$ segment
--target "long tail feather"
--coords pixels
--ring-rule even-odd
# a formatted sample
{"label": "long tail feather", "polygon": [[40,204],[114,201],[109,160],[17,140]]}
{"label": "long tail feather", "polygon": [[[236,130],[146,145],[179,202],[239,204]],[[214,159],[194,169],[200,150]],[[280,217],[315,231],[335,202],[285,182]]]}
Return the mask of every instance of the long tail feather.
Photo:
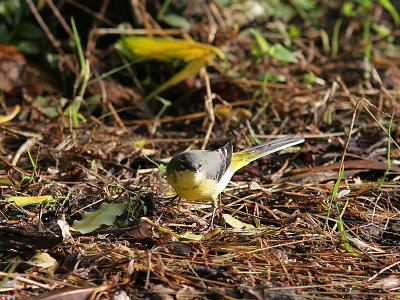
{"label": "long tail feather", "polygon": [[298,138],[294,135],[289,136],[273,140],[260,145],[255,146],[249,149],[244,150],[233,154],[232,159],[232,163],[234,167],[235,171],[246,165],[252,161],[286,148],[305,142],[303,138]]}

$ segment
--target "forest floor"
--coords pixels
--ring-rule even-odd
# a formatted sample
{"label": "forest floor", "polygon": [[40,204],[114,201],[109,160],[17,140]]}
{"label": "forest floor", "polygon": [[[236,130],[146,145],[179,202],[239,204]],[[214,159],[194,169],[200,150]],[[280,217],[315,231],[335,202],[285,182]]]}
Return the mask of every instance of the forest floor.
{"label": "forest floor", "polygon": [[[235,5],[229,1],[189,2],[183,7],[174,2],[161,16],[156,1],[118,2],[115,7],[105,0],[87,7],[70,0],[56,7],[51,0],[39,11],[27,1],[28,21],[44,32],[40,46],[48,57],[52,56],[57,62],[50,68],[32,55],[10,45],[0,47],[1,114],[0,119],[0,271],[0,299],[65,299],[196,299],[337,299],[400,299],[400,217],[399,108],[400,62],[398,16],[381,2],[360,0],[347,10],[341,1],[303,1],[316,6],[303,8],[280,1],[247,1]],[[292,134],[305,137],[304,143],[255,161],[237,172],[221,196],[214,230],[207,232],[211,217],[211,203],[190,201],[177,197],[165,177],[165,166],[172,156],[186,149],[216,149],[231,140],[236,152],[274,138]],[[158,100],[144,98],[187,65],[183,60],[146,60],[127,66],[127,59],[113,47],[120,35],[110,34],[112,28],[118,33],[186,37],[218,47],[225,57],[210,59],[201,71],[162,91]],[[73,15],[89,67],[86,78],[75,46],[70,19]],[[131,22],[136,28],[115,27],[123,22]],[[263,14],[243,6],[254,4]],[[172,28],[179,21],[183,28]],[[181,15],[168,14],[169,9]]]}

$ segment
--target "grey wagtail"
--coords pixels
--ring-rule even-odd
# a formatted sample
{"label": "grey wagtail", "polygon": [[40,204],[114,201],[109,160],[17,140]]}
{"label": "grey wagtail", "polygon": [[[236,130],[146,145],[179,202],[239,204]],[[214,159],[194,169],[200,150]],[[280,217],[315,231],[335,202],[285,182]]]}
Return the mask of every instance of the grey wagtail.
{"label": "grey wagtail", "polygon": [[212,214],[210,228],[213,228],[214,217],[218,204],[218,196],[225,188],[236,171],[253,161],[260,158],[288,147],[296,145],[304,142],[304,138],[298,138],[294,135],[276,139],[243,151],[233,153],[233,146],[229,142],[224,146],[214,151],[204,150],[188,150],[176,155],[171,159],[166,168],[167,179],[170,184],[178,195],[187,200],[211,200],[213,209]]}

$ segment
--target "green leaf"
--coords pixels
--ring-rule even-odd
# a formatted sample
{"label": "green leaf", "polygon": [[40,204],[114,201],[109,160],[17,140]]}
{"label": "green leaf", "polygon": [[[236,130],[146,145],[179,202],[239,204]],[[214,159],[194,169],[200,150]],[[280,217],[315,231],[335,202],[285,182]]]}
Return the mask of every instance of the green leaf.
{"label": "green leaf", "polygon": [[127,204],[125,203],[116,203],[110,204],[106,203],[102,203],[100,207],[97,211],[83,213],[82,220],[78,221],[74,221],[72,229],[79,232],[83,234],[91,232],[99,228],[100,226],[105,225],[109,226],[114,224],[116,217],[120,215],[126,210]]}
{"label": "green leaf", "polygon": [[228,214],[223,214],[222,216],[226,223],[227,223],[234,228],[239,229],[245,228],[246,229],[257,229],[251,224],[245,223],[235,218]]}
{"label": "green leaf", "polygon": [[296,26],[294,24],[290,24],[289,27],[289,35],[291,38],[295,38],[300,37],[300,33]]}
{"label": "green leaf", "polygon": [[307,82],[308,83],[310,84],[315,83],[316,79],[316,77],[314,73],[310,71],[309,73],[304,74],[304,77]]}
{"label": "green leaf", "polygon": [[58,115],[58,111],[56,106],[49,105],[48,103],[48,99],[45,97],[41,96],[37,96],[35,100],[35,101],[37,104],[37,105],[41,106],[44,112],[50,117],[55,117]]}
{"label": "green leaf", "polygon": [[28,22],[22,22],[16,25],[15,26],[15,32],[17,36],[24,39],[28,39],[35,40],[43,37],[43,33],[40,28],[33,24]]}
{"label": "green leaf", "polygon": [[270,53],[271,56],[277,59],[282,62],[286,62],[297,63],[298,61],[298,59],[286,48],[282,45],[278,43],[275,43],[271,48],[269,53]]}
{"label": "green leaf", "polygon": [[22,12],[21,5],[21,1],[0,1],[0,15],[4,17],[7,21],[12,22],[16,16],[20,16]]}
{"label": "green leaf", "polygon": [[354,3],[350,1],[346,2],[345,2],[342,7],[343,14],[347,17],[353,17],[357,14],[356,13],[354,9]]}
{"label": "green leaf", "polygon": [[395,8],[389,0],[381,0],[379,1],[382,6],[388,10],[392,17],[396,25],[399,25],[400,23],[400,16],[396,9]]}
{"label": "green leaf", "polygon": [[10,42],[11,36],[10,36],[6,26],[4,25],[6,24],[0,24],[0,44],[6,44]]}
{"label": "green leaf", "polygon": [[139,139],[141,140],[136,140],[132,145],[132,146],[137,147],[142,147],[146,145],[147,143],[148,142],[144,139]]}
{"label": "green leaf", "polygon": [[257,42],[262,53],[266,53],[269,51],[270,47],[268,43],[262,35],[257,29],[251,28],[250,27],[250,32],[255,38]]}
{"label": "green leaf", "polygon": [[23,53],[28,54],[38,54],[40,50],[36,43],[35,42],[27,41],[22,41],[17,44],[17,48]]}
{"label": "green leaf", "polygon": [[340,211],[339,210],[338,206],[336,203],[336,207],[338,215],[337,219],[338,221],[338,230],[339,228],[341,238],[345,249],[354,256],[357,257],[359,256],[351,247],[348,240],[347,236],[344,229],[344,224],[342,219],[341,216],[342,215]]}
{"label": "green leaf", "polygon": [[161,19],[169,25],[173,27],[176,27],[185,29],[190,27],[190,22],[185,18],[181,16],[174,14],[166,14],[168,15],[164,15]]}
{"label": "green leaf", "polygon": [[375,22],[372,26],[372,27],[380,36],[385,37],[390,35],[391,33],[391,29],[385,25],[381,24],[377,24]]}

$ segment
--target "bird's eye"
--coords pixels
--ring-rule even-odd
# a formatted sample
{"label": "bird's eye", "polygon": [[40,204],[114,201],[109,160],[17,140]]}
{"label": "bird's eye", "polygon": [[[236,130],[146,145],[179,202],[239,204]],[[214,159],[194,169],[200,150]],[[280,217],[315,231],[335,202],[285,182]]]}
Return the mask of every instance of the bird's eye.
{"label": "bird's eye", "polygon": [[179,164],[179,168],[182,170],[186,169],[186,162],[182,161],[180,161]]}

